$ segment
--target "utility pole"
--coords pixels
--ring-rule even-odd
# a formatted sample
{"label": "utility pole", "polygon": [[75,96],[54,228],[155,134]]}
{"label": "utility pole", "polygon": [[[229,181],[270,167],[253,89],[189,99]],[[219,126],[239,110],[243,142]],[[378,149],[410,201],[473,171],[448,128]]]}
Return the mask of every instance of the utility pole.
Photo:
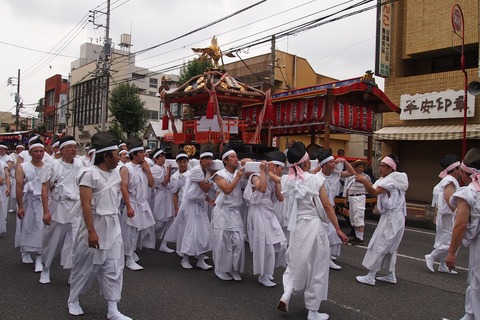
{"label": "utility pole", "polygon": [[20,130],[19,129],[19,119],[20,101],[20,69],[18,69],[17,84],[16,104],[16,131]]}
{"label": "utility pole", "polygon": [[276,59],[275,54],[276,40],[275,35],[272,35],[271,46],[271,66],[270,73],[269,82],[271,86],[271,91],[273,95],[274,92],[275,79],[275,75]]}
{"label": "utility pole", "polygon": [[102,72],[102,89],[101,122],[101,130],[105,131],[106,122],[107,114],[108,94],[109,88],[109,72],[110,68],[111,46],[111,39],[109,38],[110,18],[110,8],[111,0],[107,0],[106,25],[106,34],[104,46],[104,56]]}

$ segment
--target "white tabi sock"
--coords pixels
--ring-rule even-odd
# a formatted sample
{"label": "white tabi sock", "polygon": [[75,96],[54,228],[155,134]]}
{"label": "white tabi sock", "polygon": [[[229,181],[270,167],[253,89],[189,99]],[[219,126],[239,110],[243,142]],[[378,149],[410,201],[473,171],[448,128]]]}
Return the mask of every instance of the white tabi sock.
{"label": "white tabi sock", "polygon": [[117,301],[114,301],[108,300],[108,312],[111,313],[118,313]]}
{"label": "white tabi sock", "polygon": [[356,237],[359,239],[363,240],[364,234],[364,232],[355,231]]}

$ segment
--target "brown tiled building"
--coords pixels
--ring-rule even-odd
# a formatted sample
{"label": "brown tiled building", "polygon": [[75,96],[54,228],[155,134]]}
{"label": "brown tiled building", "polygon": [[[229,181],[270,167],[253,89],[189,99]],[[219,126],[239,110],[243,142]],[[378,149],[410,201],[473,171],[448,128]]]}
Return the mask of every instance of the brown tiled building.
{"label": "brown tiled building", "polygon": [[[375,138],[382,142],[382,154],[395,153],[400,157],[400,171],[405,171],[409,177],[410,185],[407,195],[407,200],[427,204],[431,202],[432,189],[439,180],[438,175],[441,169],[438,162],[444,154],[453,153],[462,156],[463,120],[463,101],[465,78],[461,68],[461,38],[452,32],[452,6],[454,2],[443,0],[404,0],[394,2],[392,6],[391,28],[391,54],[390,75],[385,82],[385,92],[392,101],[403,110],[400,115],[394,113],[384,114],[383,128],[375,133]],[[457,0],[464,16],[464,42],[465,70],[469,80],[480,81],[478,75],[479,39],[479,0]],[[468,94],[467,135],[467,150],[474,146],[479,147],[480,131],[480,119],[479,98]]]}

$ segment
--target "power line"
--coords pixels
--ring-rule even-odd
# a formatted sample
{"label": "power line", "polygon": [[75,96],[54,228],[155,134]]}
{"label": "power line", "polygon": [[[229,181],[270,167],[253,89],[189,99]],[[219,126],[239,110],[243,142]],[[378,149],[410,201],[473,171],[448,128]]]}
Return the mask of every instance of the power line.
{"label": "power line", "polygon": [[[6,45],[22,49],[36,52],[43,53],[50,55],[53,55],[53,53],[36,49],[18,45],[2,41],[0,41],[0,43]],[[57,56],[76,59],[77,57],[66,55],[57,54]]]}
{"label": "power line", "polygon": [[182,35],[172,39],[156,45],[141,50],[135,53],[137,55],[144,53],[151,50],[172,42],[185,37],[192,34],[207,28],[232,17],[250,9],[266,1],[267,0],[261,0],[261,1],[237,11],[233,13],[222,18],[207,24],[207,25],[201,27],[188,32]]}

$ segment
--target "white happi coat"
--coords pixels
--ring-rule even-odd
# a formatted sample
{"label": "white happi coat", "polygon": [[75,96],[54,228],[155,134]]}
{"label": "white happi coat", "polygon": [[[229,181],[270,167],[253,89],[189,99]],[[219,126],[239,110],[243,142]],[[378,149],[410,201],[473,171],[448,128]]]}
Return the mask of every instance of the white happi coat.
{"label": "white happi coat", "polygon": [[185,184],[186,184],[186,174],[188,171],[183,172],[185,173],[180,173],[180,171],[178,170],[174,172],[175,173],[171,176],[171,180],[169,184],[169,188],[171,189],[172,193],[177,193],[178,191],[178,203],[179,207],[180,207],[183,196]]}
{"label": "white happi coat", "polygon": [[446,201],[444,191],[446,186],[453,182],[455,188],[455,192],[459,190],[460,187],[458,182],[455,178],[450,175],[447,175],[434,187],[433,192],[432,206],[437,207],[436,224],[436,233],[434,247],[435,249],[448,250],[450,244],[452,233],[455,217],[455,213],[451,210]]}
{"label": "white happi coat", "polygon": [[42,244],[44,233],[43,212],[41,196],[42,184],[39,178],[39,174],[43,167],[36,168],[31,162],[21,163],[24,172],[23,189],[23,202],[25,215],[21,222],[21,227],[18,246],[19,244],[22,252],[26,252],[41,253],[42,249]]}
{"label": "white happi coat", "polygon": [[295,178],[290,180],[288,176],[281,177],[282,193],[287,200],[289,219],[288,228],[290,232],[290,242],[287,251],[287,265],[290,272],[288,284],[295,291],[305,290],[305,302],[311,310],[317,310],[320,306],[321,301],[327,299],[329,276],[330,245],[327,233],[327,224],[328,220],[319,197],[319,192],[325,180],[321,175],[304,172],[304,180]]}
{"label": "white happi coat", "polygon": [[104,171],[95,166],[91,166],[78,176],[78,185],[92,188],[92,202],[91,202],[93,222],[98,238],[99,248],[90,248],[88,241],[88,231],[83,218],[74,245],[73,267],[71,272],[70,291],[70,300],[77,300],[79,294],[87,291],[97,277],[103,295],[107,300],[114,301],[120,300],[123,281],[124,257],[124,250],[121,232],[121,224],[118,211],[119,203],[120,183],[121,179],[118,170]]}
{"label": "white happi coat", "polygon": [[150,207],[148,203],[149,192],[148,183],[148,178],[146,174],[143,170],[140,164],[133,164],[131,161],[124,165],[128,170],[129,174],[128,189],[130,203],[134,211],[134,217],[130,218],[124,213],[125,220],[127,225],[140,230],[146,229],[155,225],[155,221]]}
{"label": "white happi coat", "polygon": [[73,163],[66,163],[61,158],[47,163],[44,162],[44,167],[39,174],[39,178],[42,183],[50,182],[50,189],[48,205],[52,222],[45,229],[45,236],[43,240],[42,251],[42,259],[46,267],[50,267],[52,261],[58,250],[61,250],[61,265],[67,269],[72,267],[72,258],[73,242],[77,233],[80,221],[81,210],[78,210],[80,201],[78,185],[76,183],[76,177],[80,170],[84,168],[80,160],[73,159]]}
{"label": "white happi coat", "polygon": [[179,253],[190,256],[197,256],[211,250],[211,227],[207,213],[207,209],[206,194],[199,185],[200,182],[210,178],[210,172],[204,173],[200,164],[182,175],[186,178],[183,195],[177,216],[172,225],[167,232],[165,236],[165,240],[177,243],[176,250]]}
{"label": "white happi coat", "polygon": [[162,185],[164,178],[166,174],[166,169],[164,166],[156,165],[156,164],[151,168],[151,172],[154,178],[155,183],[153,188],[151,189],[151,193],[149,201],[155,221],[160,222],[167,222],[173,220],[174,215],[173,198],[173,193],[168,183],[167,187]]}
{"label": "white happi coat", "polygon": [[[215,263],[215,272],[243,272],[245,255],[244,249],[245,231],[243,220],[241,212],[243,201],[243,193],[242,189],[246,184],[246,179],[242,178],[236,185],[234,189],[228,194],[223,193],[218,187],[218,193],[212,213],[212,245],[213,259]],[[232,173],[228,172],[225,168],[216,172],[216,174],[224,179],[231,184],[237,174],[237,169]]]}
{"label": "white happi coat", "polygon": [[6,191],[5,171],[4,169],[7,165],[4,161],[0,161],[0,178],[1,176],[4,180],[4,184],[0,186],[0,234],[6,232],[6,227],[7,209],[6,204],[7,198],[5,193]]}
{"label": "white happi coat", "polygon": [[13,153],[9,155],[11,157],[13,164],[10,170],[10,179],[11,189],[9,202],[8,207],[9,210],[14,210],[16,213],[16,205],[17,207],[16,198],[16,181],[15,170],[17,162],[18,156],[16,153]]}
{"label": "white happi coat", "polygon": [[[331,174],[327,176],[323,174],[321,169],[317,174],[324,178],[324,183],[325,189],[329,200],[333,208],[335,208],[335,204],[334,199],[339,194],[340,188],[340,180],[341,174],[336,171],[332,172]],[[328,234],[331,250],[331,254],[334,256],[340,256],[341,250],[342,241],[338,236],[334,228],[332,223],[328,220]]]}
{"label": "white happi coat", "polygon": [[461,188],[451,197],[450,202],[453,206],[456,206],[456,199],[459,198],[464,199],[470,207],[470,220],[467,227],[467,231],[464,237],[463,242],[464,245],[469,248],[469,259],[468,280],[469,286],[467,289],[465,301],[465,311],[474,315],[475,319],[480,319],[480,192],[475,189],[473,182],[469,185]]}
{"label": "white happi coat", "polygon": [[[123,249],[120,224],[118,211],[119,203],[120,183],[121,179],[118,170],[113,170],[110,172],[106,172],[95,166],[88,167],[78,176],[79,186],[86,186],[92,189],[92,213],[94,226],[99,239],[99,249],[90,249],[94,254],[93,264],[103,264],[108,259],[119,259],[123,254]],[[81,219],[80,227],[78,232],[78,236],[75,242],[75,246],[82,245],[88,246],[88,231],[84,219]]]}
{"label": "white happi coat", "polygon": [[362,263],[367,269],[377,271],[383,268],[390,272],[395,272],[396,254],[405,230],[406,202],[405,193],[408,188],[408,179],[407,174],[395,171],[383,178],[378,179],[373,186],[375,188],[380,187],[388,191],[377,196],[377,207],[381,215],[379,222],[369,243],[367,252]]}
{"label": "white happi coat", "polygon": [[[270,254],[270,259],[266,259],[265,253],[268,246],[273,253],[273,245],[286,242],[286,238],[278,221],[273,208],[274,203],[278,201],[275,194],[275,183],[267,177],[267,190],[263,193],[255,189],[251,179],[255,176],[259,177],[259,173],[255,173],[250,176],[244,192],[244,199],[249,202],[249,207],[247,223],[247,229],[250,248],[253,253],[253,268],[254,274],[273,274],[273,267],[285,266],[285,251],[279,255],[279,259],[275,259],[275,254]],[[270,269],[270,273],[266,272],[266,269]],[[267,261],[272,259],[274,261]]]}
{"label": "white happi coat", "polygon": [[49,196],[49,209],[52,215],[52,220],[62,224],[79,222],[80,214],[79,210],[72,210],[76,203],[80,201],[78,185],[76,183],[76,177],[80,170],[84,168],[82,163],[78,159],[74,159],[72,164],[66,163],[61,159],[59,159],[45,164],[39,178],[43,184],[49,180],[51,189]]}
{"label": "white happi coat", "polygon": [[[242,180],[238,182],[234,190],[227,195],[220,190],[215,202],[216,203],[212,213],[212,223],[213,229],[222,230],[237,231],[243,233],[244,229],[243,221],[239,211],[243,203],[242,184],[246,186],[246,181],[242,177]],[[237,174],[237,169],[232,174],[225,169],[217,171],[216,174],[224,179],[229,183],[231,183]]]}

